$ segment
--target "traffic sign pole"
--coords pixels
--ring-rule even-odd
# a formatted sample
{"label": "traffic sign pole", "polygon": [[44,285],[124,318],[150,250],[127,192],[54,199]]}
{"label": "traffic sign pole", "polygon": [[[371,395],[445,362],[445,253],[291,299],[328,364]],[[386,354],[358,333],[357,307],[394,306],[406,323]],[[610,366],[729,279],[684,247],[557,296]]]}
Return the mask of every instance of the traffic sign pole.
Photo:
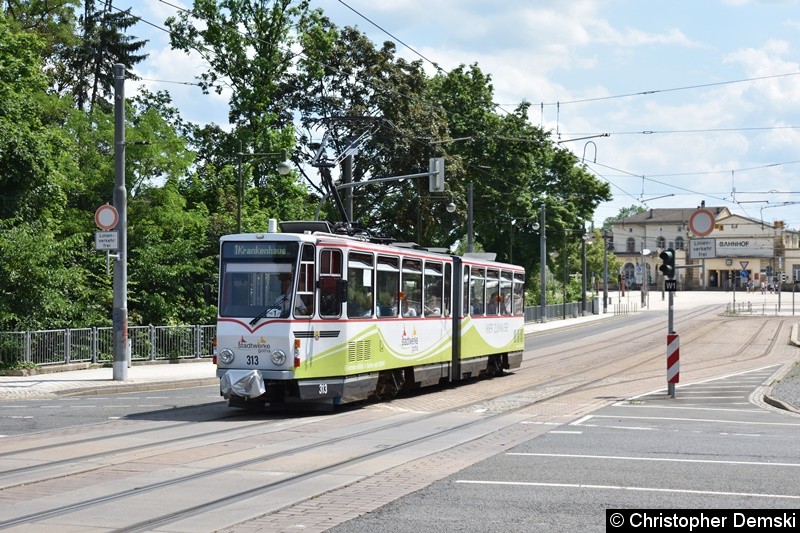
{"label": "traffic sign pole", "polygon": [[113,282],[113,306],[112,315],[113,337],[113,381],[127,381],[130,356],[128,348],[127,273],[127,192],[125,184],[125,126],[124,65],[120,63],[114,64],[115,104],[115,149],[114,153],[115,169],[115,175],[113,196],[114,206],[119,214],[119,220],[117,224],[119,235],[119,247],[117,263],[114,269]]}
{"label": "traffic sign pole", "polygon": [[679,382],[679,335],[673,332],[667,335],[667,371],[668,393],[670,397],[675,398],[675,384]]}
{"label": "traffic sign pole", "polygon": [[674,331],[674,291],[669,291],[668,308],[668,324],[667,347],[667,382],[668,394],[671,398],[675,398],[675,384],[677,381],[677,366],[675,366],[675,370],[676,374],[672,377],[671,373],[671,367],[670,363],[677,365],[677,354],[671,354],[671,348],[673,345],[671,342],[671,336],[677,337],[677,335]]}

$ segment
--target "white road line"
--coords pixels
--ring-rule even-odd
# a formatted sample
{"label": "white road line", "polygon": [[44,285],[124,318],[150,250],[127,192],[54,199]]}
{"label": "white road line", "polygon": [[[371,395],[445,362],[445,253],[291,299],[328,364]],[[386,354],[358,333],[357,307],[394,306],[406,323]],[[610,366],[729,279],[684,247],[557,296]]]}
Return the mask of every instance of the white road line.
{"label": "white road line", "polygon": [[688,418],[672,417],[636,416],[608,415],[590,415],[578,421],[573,422],[571,425],[579,425],[590,418],[601,418],[620,419],[641,420],[664,421],[700,422],[727,424],[753,425],[783,427],[800,427],[800,423],[791,423],[787,422],[783,423],[746,421],[741,421],[718,419]]}
{"label": "white road line", "polygon": [[[775,364],[737,373],[726,375],[709,379],[675,386],[678,391],[682,389],[693,385],[709,383],[737,376],[743,376],[751,373],[774,368],[781,365]],[[628,399],[639,399],[649,395],[660,394],[666,394],[666,389],[662,388],[636,396]],[[745,381],[738,381],[736,383],[742,383]],[[760,381],[756,386],[762,384]]]}
{"label": "white road line", "polygon": [[554,430],[549,432],[551,434],[581,434],[584,432],[580,431],[574,431],[558,430]]}
{"label": "white road line", "polygon": [[[662,409],[685,410],[700,410],[711,411],[734,412],[746,412],[750,413],[756,411],[762,411],[762,410],[754,406],[750,409],[741,409],[719,408],[707,407],[703,406],[699,407],[693,407],[692,404],[687,404],[679,406],[652,405],[636,404],[627,404],[622,403],[612,405],[615,407],[642,408],[649,409]],[[745,403],[738,402],[737,405],[753,405],[748,402]]]}
{"label": "white road line", "polygon": [[706,491],[683,489],[671,489],[648,487],[618,486],[606,485],[570,484],[525,482],[512,482],[490,481],[468,480],[456,480],[456,483],[469,484],[498,485],[539,487],[564,488],[572,488],[606,490],[620,490],[625,491],[648,492],[675,493],[704,495],[750,497],[755,497],[777,499],[787,499],[800,500],[800,496],[796,495],[788,495],[757,493],[745,493],[714,491]]}
{"label": "white road line", "polygon": [[631,461],[654,462],[696,463],[709,464],[741,465],[748,466],[768,466],[791,467],[800,467],[800,463],[779,463],[744,461],[716,460],[671,458],[655,457],[619,456],[598,455],[572,454],[538,453],[507,452],[506,455],[517,456],[539,457],[570,458]]}
{"label": "white road line", "polygon": [[570,425],[580,425],[589,420],[594,416],[592,415],[587,415],[577,420],[570,423]]}

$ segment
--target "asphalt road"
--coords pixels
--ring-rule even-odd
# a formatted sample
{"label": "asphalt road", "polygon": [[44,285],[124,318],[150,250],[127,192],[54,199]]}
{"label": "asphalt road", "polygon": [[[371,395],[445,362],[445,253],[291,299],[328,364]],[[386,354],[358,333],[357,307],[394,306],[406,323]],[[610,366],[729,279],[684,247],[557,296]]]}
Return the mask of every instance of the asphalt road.
{"label": "asphalt road", "polygon": [[332,529],[336,533],[442,531],[606,531],[606,509],[787,509],[792,512],[800,506],[800,449],[796,443],[800,430],[800,418],[750,402],[750,395],[777,369],[771,367],[680,388],[674,400],[661,393],[614,404],[466,469],[370,513]]}
{"label": "asphalt road", "polygon": [[234,416],[239,411],[230,409],[220,397],[218,386],[209,386],[180,389],[90,396],[64,397],[53,399],[26,399],[0,402],[0,435],[9,436],[100,423],[123,418],[161,420],[178,420],[205,421]]}

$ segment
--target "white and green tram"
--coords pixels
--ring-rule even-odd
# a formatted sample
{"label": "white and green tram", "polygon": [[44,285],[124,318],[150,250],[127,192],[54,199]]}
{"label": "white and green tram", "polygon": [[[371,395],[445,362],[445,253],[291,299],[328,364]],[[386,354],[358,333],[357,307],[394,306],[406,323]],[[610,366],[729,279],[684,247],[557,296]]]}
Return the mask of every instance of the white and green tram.
{"label": "white and green tram", "polygon": [[371,398],[388,399],[405,390],[483,375],[489,376],[520,367],[524,342],[524,269],[487,259],[486,254],[456,256],[408,245],[373,242],[370,238],[334,234],[326,222],[283,222],[280,232],[228,235],[220,239],[219,297],[215,357],[222,396],[234,407],[255,407],[305,404],[327,407]]}

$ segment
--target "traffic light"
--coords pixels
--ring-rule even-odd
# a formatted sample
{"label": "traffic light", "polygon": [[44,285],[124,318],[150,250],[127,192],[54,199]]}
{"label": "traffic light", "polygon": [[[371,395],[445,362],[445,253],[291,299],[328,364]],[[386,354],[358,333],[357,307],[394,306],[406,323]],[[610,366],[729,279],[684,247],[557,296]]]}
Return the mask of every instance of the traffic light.
{"label": "traffic light", "polygon": [[659,256],[662,261],[662,265],[659,266],[659,270],[661,271],[665,278],[670,279],[674,279],[676,274],[675,259],[675,249],[669,248],[661,252]]}
{"label": "traffic light", "polygon": [[439,158],[430,158],[429,163],[429,192],[444,192],[445,174],[445,159],[441,157]]}

